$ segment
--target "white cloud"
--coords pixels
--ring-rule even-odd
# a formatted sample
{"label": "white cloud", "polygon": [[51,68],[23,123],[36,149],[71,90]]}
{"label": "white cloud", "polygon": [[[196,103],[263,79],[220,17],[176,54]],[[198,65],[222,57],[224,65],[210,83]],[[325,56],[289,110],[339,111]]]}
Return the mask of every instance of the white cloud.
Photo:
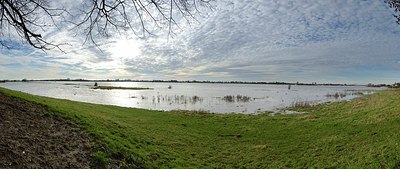
{"label": "white cloud", "polygon": [[[390,10],[383,1],[369,0],[360,1],[346,0],[327,1],[313,0],[291,0],[283,1],[273,0],[267,1],[261,0],[249,2],[221,0],[217,2],[215,12],[206,18],[199,18],[200,23],[190,26],[182,25],[183,30],[173,39],[167,37],[165,31],[145,40],[133,36],[121,37],[106,40],[100,46],[102,53],[95,48],[81,45],[84,39],[77,37],[73,37],[74,33],[64,30],[60,32],[52,32],[47,35],[51,40],[71,43],[66,48],[67,54],[53,53],[48,53],[45,60],[52,64],[64,65],[60,72],[67,71],[71,75],[83,78],[110,78],[117,77],[153,79],[164,79],[237,80],[272,81],[328,81],[355,82],[378,81],[384,79],[391,82],[397,77],[394,72],[400,72],[399,61],[400,26],[396,24]],[[363,73],[369,68],[374,68],[376,72],[383,72],[371,76]],[[346,71],[350,75],[364,76],[367,78],[356,78],[345,75]]]}

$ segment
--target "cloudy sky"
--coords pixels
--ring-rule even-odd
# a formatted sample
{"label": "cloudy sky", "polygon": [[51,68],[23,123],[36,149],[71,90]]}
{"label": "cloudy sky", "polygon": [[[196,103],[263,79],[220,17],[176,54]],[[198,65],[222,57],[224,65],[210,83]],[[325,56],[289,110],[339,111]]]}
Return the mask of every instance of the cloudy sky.
{"label": "cloudy sky", "polygon": [[396,24],[392,11],[382,0],[334,0],[330,1],[312,0],[260,0],[250,1],[238,0],[234,1],[220,0],[215,4],[215,10],[207,15],[197,16],[199,23],[190,26],[183,23],[173,38],[169,37],[161,30],[158,35],[142,39],[135,36],[119,35],[101,41],[101,51],[88,45],[82,45],[82,39],[73,36],[74,32],[68,29],[46,32],[45,39],[63,41],[70,43],[65,49],[66,53],[51,51],[44,52],[33,49],[22,44],[13,44],[15,49],[0,48],[0,79],[23,79],[75,78],[96,79],[146,79],[211,80],[270,81],[336,83],[389,83],[400,82],[400,25]]}

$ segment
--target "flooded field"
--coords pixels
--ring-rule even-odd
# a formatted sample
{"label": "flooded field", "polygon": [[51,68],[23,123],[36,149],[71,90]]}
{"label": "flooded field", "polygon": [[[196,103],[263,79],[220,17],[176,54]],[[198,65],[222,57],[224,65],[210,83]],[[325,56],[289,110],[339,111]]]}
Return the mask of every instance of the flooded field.
{"label": "flooded field", "polygon": [[36,95],[93,103],[158,110],[186,110],[203,111],[213,113],[235,113],[252,114],[261,113],[267,111],[273,111],[283,108],[293,106],[302,106],[334,101],[349,100],[363,95],[372,93],[375,90],[379,90],[382,88],[370,88],[363,86],[299,86],[254,84],[216,84],[194,83],[167,83],[145,82],[102,82],[96,83],[96,88],[94,82],[72,82],[14,82],[0,83],[0,87],[21,91]]}

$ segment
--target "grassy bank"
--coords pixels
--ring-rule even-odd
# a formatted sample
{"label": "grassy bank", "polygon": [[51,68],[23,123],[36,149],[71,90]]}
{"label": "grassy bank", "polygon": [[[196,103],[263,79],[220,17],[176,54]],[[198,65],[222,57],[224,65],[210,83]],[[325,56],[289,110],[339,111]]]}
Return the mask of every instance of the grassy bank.
{"label": "grassy bank", "polygon": [[98,151],[94,156],[100,163],[109,164],[112,159],[118,159],[118,163],[112,162],[112,165],[127,165],[139,167],[158,168],[168,167],[187,168],[287,168],[314,167],[323,168],[327,167],[352,168],[400,168],[400,90],[386,90],[348,102],[325,104],[312,107],[297,108],[297,110],[309,112],[305,114],[278,116],[259,115],[255,116],[243,115],[225,115],[164,112],[92,104],[35,96],[0,88],[1,92],[33,102],[45,105],[56,114],[70,119],[83,127],[91,135],[96,138]]}

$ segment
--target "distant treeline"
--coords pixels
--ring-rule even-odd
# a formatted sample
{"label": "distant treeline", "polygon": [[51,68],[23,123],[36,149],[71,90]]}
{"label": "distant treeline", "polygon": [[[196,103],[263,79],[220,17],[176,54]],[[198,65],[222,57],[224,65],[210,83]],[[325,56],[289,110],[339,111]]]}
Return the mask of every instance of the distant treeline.
{"label": "distant treeline", "polygon": [[374,84],[370,83],[366,86],[371,87],[383,87],[396,88],[400,88],[400,83],[388,84]]}
{"label": "distant treeline", "polygon": [[[315,83],[317,82],[308,83],[294,82],[296,83],[288,82],[262,82],[240,81],[209,81],[189,80],[185,81],[173,80],[143,80],[121,79],[92,80],[84,79],[72,79],[66,78],[68,79],[57,79],[35,80],[29,80],[25,79],[19,80],[0,80],[0,83],[9,82],[18,82],[39,81],[64,81],[85,82],[147,82],[168,83],[205,83],[226,84],[264,84],[285,85],[307,85],[312,86],[310,85],[332,86],[358,86],[354,84],[327,83]],[[374,84],[370,83],[365,86],[372,87],[383,87],[396,88],[400,88],[400,83],[388,84]]]}
{"label": "distant treeline", "polygon": [[329,83],[318,83],[314,82],[312,83],[308,83],[294,82],[296,83],[288,82],[262,82],[242,81],[209,81],[189,80],[185,81],[173,80],[141,80],[121,79],[115,79],[97,80],[77,79],[72,79],[66,78],[68,79],[56,79],[36,80],[29,80],[25,79],[19,80],[4,80],[0,81],[1,82],[18,82],[39,81],[64,81],[85,82],[147,82],[168,83],[206,83],[227,84],[264,84],[285,85],[318,85],[339,86],[354,86],[354,84],[349,84]]}

